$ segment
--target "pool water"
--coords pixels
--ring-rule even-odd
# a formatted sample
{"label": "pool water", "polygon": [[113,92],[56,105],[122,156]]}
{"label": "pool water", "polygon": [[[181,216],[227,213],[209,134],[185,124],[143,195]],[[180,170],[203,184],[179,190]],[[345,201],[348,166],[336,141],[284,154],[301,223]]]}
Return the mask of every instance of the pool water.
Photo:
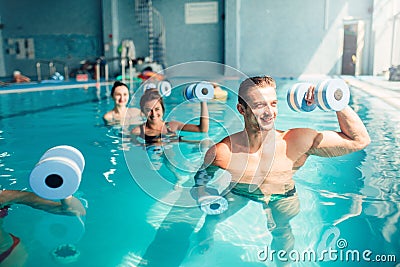
{"label": "pool water", "polygon": [[[30,189],[28,179],[30,172],[44,152],[54,146],[66,144],[79,148],[87,161],[80,187],[76,195],[87,208],[87,215],[82,222],[78,218],[53,215],[21,205],[14,205],[4,223],[4,228],[20,238],[28,253],[27,266],[58,266],[50,254],[58,244],[73,243],[80,252],[79,259],[67,266],[265,266],[276,266],[277,260],[264,259],[272,239],[265,226],[266,220],[258,203],[252,202],[229,219],[219,224],[215,232],[213,245],[205,251],[197,236],[204,219],[199,209],[175,205],[185,191],[174,186],[178,180],[185,185],[192,183],[194,172],[201,162],[204,151],[198,144],[173,144],[169,162],[160,158],[158,171],[151,164],[143,147],[133,145],[121,138],[120,129],[103,126],[102,115],[114,105],[109,97],[109,86],[98,87],[0,95],[0,185],[2,189]],[[365,259],[345,261],[344,255],[348,250],[371,251],[370,258],[380,255],[388,261],[375,263],[380,266],[393,266],[400,261],[400,181],[400,122],[399,111],[360,91],[352,89],[351,105],[363,120],[373,141],[365,150],[336,158],[310,157],[306,164],[294,175],[301,206],[300,212],[291,222],[295,239],[295,250],[300,253],[309,250],[337,249],[341,257],[330,261],[316,261],[298,260],[292,266],[365,266]],[[335,114],[318,110],[308,114],[292,112],[286,105],[286,90],[295,80],[278,79],[279,116],[275,127],[283,130],[295,127],[307,127],[338,130]],[[209,102],[211,125],[209,134],[183,134],[190,140],[209,138],[216,142],[224,136],[243,129],[243,123],[235,109],[237,99],[233,92],[229,92],[228,102]],[[168,118],[186,121],[199,113],[199,103],[181,103],[180,94],[172,94],[166,101]],[[238,80],[226,82],[233,89],[238,88]]]}

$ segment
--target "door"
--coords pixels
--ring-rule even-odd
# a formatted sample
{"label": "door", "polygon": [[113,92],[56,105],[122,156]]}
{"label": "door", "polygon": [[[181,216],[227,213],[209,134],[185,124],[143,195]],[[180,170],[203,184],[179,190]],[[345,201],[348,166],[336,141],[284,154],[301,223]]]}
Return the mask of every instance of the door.
{"label": "door", "polygon": [[356,66],[357,60],[357,43],[358,25],[359,24],[356,23],[352,24],[348,24],[344,25],[344,42],[343,46],[342,65],[342,74],[345,75],[355,75]]}
{"label": "door", "polygon": [[4,60],[4,56],[3,41],[2,30],[4,26],[4,24],[2,24],[1,15],[0,17],[0,77],[2,77],[6,76]]}

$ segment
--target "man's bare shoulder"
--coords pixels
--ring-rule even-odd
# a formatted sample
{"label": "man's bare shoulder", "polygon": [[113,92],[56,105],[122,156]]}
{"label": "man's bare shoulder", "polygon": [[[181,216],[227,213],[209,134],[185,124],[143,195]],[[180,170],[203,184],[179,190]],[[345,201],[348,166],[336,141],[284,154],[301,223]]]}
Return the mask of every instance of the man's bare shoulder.
{"label": "man's bare shoulder", "polygon": [[209,155],[215,157],[221,155],[221,154],[230,153],[231,149],[230,150],[230,145],[231,141],[229,137],[225,137],[224,139],[210,147],[207,152],[206,157]]}
{"label": "man's bare shoulder", "polygon": [[210,147],[207,152],[204,159],[204,163],[208,166],[209,165],[214,165],[223,168],[226,164],[226,159],[229,159],[232,152],[231,148],[231,144],[232,140],[231,136],[227,136],[219,142]]}
{"label": "man's bare shoulder", "polygon": [[293,128],[285,131],[277,131],[282,137],[282,139],[291,140],[297,140],[297,141],[301,140],[305,140],[309,139],[313,140],[318,133],[319,132],[315,130],[310,128]]}
{"label": "man's bare shoulder", "polygon": [[288,156],[292,156],[297,158],[299,155],[307,153],[314,145],[314,143],[318,141],[320,134],[319,132],[313,129],[309,128],[295,128],[282,132],[281,137],[283,141],[287,143],[288,149]]}
{"label": "man's bare shoulder", "polygon": [[217,152],[222,153],[232,153],[234,147],[238,145],[242,145],[243,141],[243,139],[246,139],[247,141],[247,136],[241,131],[227,136],[218,143],[216,145],[216,149],[220,151]]}

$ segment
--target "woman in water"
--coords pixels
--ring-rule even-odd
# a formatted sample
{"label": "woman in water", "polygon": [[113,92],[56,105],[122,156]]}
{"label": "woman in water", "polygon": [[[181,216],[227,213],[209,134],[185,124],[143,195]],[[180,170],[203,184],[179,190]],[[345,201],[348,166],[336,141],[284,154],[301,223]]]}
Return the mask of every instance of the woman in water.
{"label": "woman in water", "polygon": [[106,113],[103,117],[105,124],[110,125],[123,125],[121,124],[127,125],[138,124],[142,122],[142,115],[141,111],[137,108],[128,108],[127,105],[130,97],[129,90],[128,86],[122,82],[116,81],[113,86],[111,90],[111,96],[114,101],[114,108]]}
{"label": "woman in water", "polygon": [[[177,182],[174,187],[176,189],[181,187],[184,182],[190,179],[185,175],[177,170],[170,161],[175,158],[175,154],[173,146],[167,144],[175,141],[200,144],[200,141],[195,141],[183,140],[180,136],[176,135],[178,131],[199,132],[208,132],[209,126],[209,117],[207,103],[202,101],[200,104],[201,108],[199,124],[188,124],[178,121],[164,121],[163,117],[165,113],[165,108],[163,100],[157,89],[147,89],[144,93],[140,100],[140,107],[142,112],[147,118],[146,122],[132,129],[132,141],[138,140],[138,136],[144,140],[144,144],[150,160],[152,169],[157,170],[165,163],[168,168],[174,173],[177,179]],[[190,166],[185,166],[186,168],[190,168]],[[165,161],[165,158],[170,159]]]}
{"label": "woman in water", "polygon": [[131,134],[135,137],[140,137],[145,140],[146,144],[161,142],[172,139],[178,139],[176,132],[180,131],[197,132],[208,132],[209,126],[209,117],[207,103],[205,102],[200,102],[201,107],[200,122],[198,125],[194,124],[187,124],[177,121],[172,121],[166,122],[163,118],[165,112],[165,108],[163,100],[157,89],[147,89],[144,93],[140,100],[140,105],[141,111],[146,117],[146,122],[132,129]]}

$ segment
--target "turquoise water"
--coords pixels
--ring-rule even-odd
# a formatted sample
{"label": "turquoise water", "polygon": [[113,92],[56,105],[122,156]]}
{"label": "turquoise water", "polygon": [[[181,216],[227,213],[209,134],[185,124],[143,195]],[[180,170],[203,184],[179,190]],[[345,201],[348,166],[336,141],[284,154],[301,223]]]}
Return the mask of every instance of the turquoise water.
{"label": "turquoise water", "polygon": [[[132,145],[121,139],[120,130],[104,127],[101,116],[112,107],[112,100],[107,97],[109,88],[75,89],[4,95],[0,95],[0,186],[7,189],[29,189],[28,178],[30,172],[44,152],[53,146],[67,144],[77,148],[85,155],[86,164],[80,188],[76,194],[88,209],[83,223],[74,218],[53,215],[23,206],[14,205],[4,224],[6,230],[21,238],[29,254],[27,266],[57,266],[50,253],[59,243],[74,243],[80,252],[79,260],[67,266],[139,266],[193,266],[275,266],[276,261],[263,261],[262,252],[267,250],[272,238],[265,226],[266,220],[258,203],[250,203],[236,214],[218,225],[214,234],[214,245],[202,254],[197,235],[204,218],[198,209],[169,205],[178,199],[183,190],[173,187],[178,178],[187,185],[191,183],[194,169],[201,163],[202,148],[195,144],[172,145],[171,161],[162,161],[160,170],[152,170],[145,149]],[[400,127],[398,111],[378,100],[373,100],[363,92],[352,89],[351,105],[363,119],[371,136],[372,142],[365,150],[334,159],[311,157],[303,168],[295,176],[301,207],[300,212],[291,222],[296,241],[295,250],[300,253],[307,250],[337,249],[343,255],[347,250],[372,251],[368,258],[375,259],[375,255],[395,255],[398,264],[400,257],[400,235],[399,231],[400,205],[400,152]],[[296,81],[278,79],[279,113],[276,128],[308,127],[337,130],[335,115],[329,112],[315,111],[309,114],[291,112],[285,103],[286,88]],[[207,138],[217,141],[226,135],[242,129],[242,122],[235,111],[236,99],[232,92],[227,103],[217,102],[210,103],[211,129],[209,134],[185,134],[186,138],[198,139]],[[185,121],[199,113],[199,104],[181,104],[180,93],[174,93],[166,102],[169,118]],[[366,261],[340,259],[329,261],[297,261],[293,266],[364,266]],[[395,266],[394,262],[380,263],[375,266]],[[339,241],[348,244],[343,250],[337,247]],[[230,81],[231,88],[237,88],[238,81]]]}

